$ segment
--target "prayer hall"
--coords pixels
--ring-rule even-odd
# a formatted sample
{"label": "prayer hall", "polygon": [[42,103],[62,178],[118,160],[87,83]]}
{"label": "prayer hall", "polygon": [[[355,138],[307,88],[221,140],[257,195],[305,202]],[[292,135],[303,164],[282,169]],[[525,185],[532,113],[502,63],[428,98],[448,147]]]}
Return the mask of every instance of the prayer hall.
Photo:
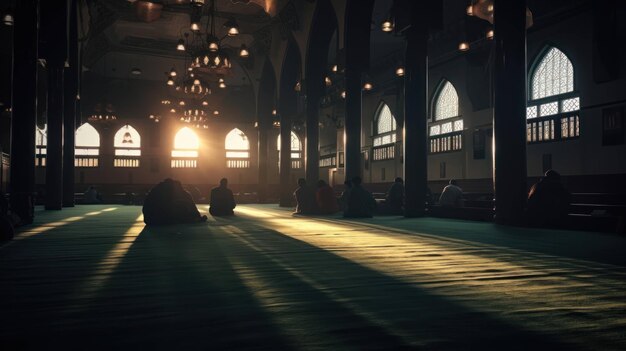
{"label": "prayer hall", "polygon": [[0,4],[0,182],[0,350],[626,350],[626,1],[610,0],[3,0]]}

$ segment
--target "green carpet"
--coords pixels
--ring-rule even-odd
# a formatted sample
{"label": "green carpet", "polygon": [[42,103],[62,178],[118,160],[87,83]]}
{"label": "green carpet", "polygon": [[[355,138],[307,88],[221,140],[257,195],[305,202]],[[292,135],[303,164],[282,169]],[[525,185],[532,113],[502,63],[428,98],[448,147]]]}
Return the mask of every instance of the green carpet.
{"label": "green carpet", "polygon": [[292,217],[288,211],[269,205],[237,206],[235,218],[209,218],[208,223],[148,228],[143,225],[140,206],[81,206],[56,212],[37,211],[35,225],[23,228],[15,240],[0,246],[0,349],[161,349],[165,350],[282,349],[366,350],[379,349],[626,349],[626,238],[606,234],[512,228],[485,223],[430,218],[412,219],[385,217],[363,220],[345,220],[339,217]]}

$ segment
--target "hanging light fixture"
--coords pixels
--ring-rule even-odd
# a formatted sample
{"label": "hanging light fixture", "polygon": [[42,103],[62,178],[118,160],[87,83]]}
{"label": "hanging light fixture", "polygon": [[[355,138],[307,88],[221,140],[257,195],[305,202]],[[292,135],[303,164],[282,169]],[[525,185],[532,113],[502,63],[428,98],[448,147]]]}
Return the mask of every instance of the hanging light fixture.
{"label": "hanging light fixture", "polygon": [[365,84],[364,82],[363,88],[365,91],[369,91],[373,89],[373,84],[370,82],[366,82]]}
{"label": "hanging light fixture", "polygon": [[228,21],[224,23],[224,27],[227,28],[227,35],[230,36],[235,36],[239,34],[239,26],[234,17],[230,17]]}
{"label": "hanging light fixture", "polygon": [[401,77],[403,77],[405,74],[405,68],[401,65],[397,67],[395,71],[396,76]]}
{"label": "hanging light fixture", "polygon": [[205,3],[205,0],[190,0],[190,2],[192,6],[201,8]]}
{"label": "hanging light fixture", "polygon": [[172,77],[169,77],[167,81],[167,85],[169,86],[173,86],[175,83]]}
{"label": "hanging light fixture", "polygon": [[[197,68],[204,67],[216,69],[231,68],[232,64],[228,55],[222,48],[222,41],[226,38],[235,36],[240,34],[240,27],[234,17],[229,18],[223,25],[226,30],[225,36],[221,37],[217,36],[216,27],[217,23],[216,18],[216,0],[212,0],[208,5],[208,11],[203,7],[205,1],[198,2],[192,1],[192,11],[190,18],[192,28],[191,33],[184,33],[185,37],[191,36],[191,40],[179,40],[179,45],[177,45],[177,50],[183,51],[191,57],[191,67]],[[249,49],[243,44],[238,53],[240,57],[249,57],[250,53]],[[203,13],[208,13],[208,19],[206,23],[206,31],[203,31],[200,25]]]}
{"label": "hanging light fixture", "polygon": [[226,84],[224,79],[223,78],[219,78],[218,83],[219,88],[223,89],[226,88]]}
{"label": "hanging light fixture", "polygon": [[384,32],[392,32],[394,29],[394,24],[392,19],[390,18],[388,18],[384,20],[381,25],[381,30]]}
{"label": "hanging light fixture", "polygon": [[486,38],[490,40],[494,38],[494,34],[495,34],[493,29],[491,29],[486,32]]}
{"label": "hanging light fixture", "polygon": [[2,21],[4,25],[9,26],[13,26],[14,24],[14,19],[13,15],[9,12],[2,16]]}
{"label": "hanging light fixture", "polygon": [[243,58],[245,58],[249,57],[250,54],[248,50],[246,45],[244,44],[242,44],[240,48],[239,56]]}
{"label": "hanging light fixture", "polygon": [[324,79],[325,85],[328,87],[332,85],[332,81],[330,77],[326,76]]}
{"label": "hanging light fixture", "polygon": [[177,73],[174,67],[172,67],[169,74],[171,78],[172,77],[176,77],[177,75]]}
{"label": "hanging light fixture", "polygon": [[183,39],[179,39],[178,41],[177,48],[175,48],[179,51],[185,51],[185,41]]}
{"label": "hanging light fixture", "polygon": [[469,50],[470,48],[470,44],[467,42],[461,42],[458,47],[459,51],[460,51],[464,52]]}

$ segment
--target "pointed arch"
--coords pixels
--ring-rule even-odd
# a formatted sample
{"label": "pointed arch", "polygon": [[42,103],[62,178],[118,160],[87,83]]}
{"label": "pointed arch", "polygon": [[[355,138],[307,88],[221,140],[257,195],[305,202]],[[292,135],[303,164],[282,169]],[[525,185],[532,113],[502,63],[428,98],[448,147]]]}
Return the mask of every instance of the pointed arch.
{"label": "pointed arch", "polygon": [[430,153],[457,151],[462,149],[463,141],[464,122],[460,113],[459,104],[459,99],[457,91],[453,84],[446,79],[442,79],[434,95],[432,105],[432,121],[429,125],[429,133]]}
{"label": "pointed arch", "polygon": [[527,142],[541,142],[577,138],[580,134],[580,128],[578,112],[580,108],[580,98],[575,89],[575,70],[572,62],[564,52],[553,46],[546,46],[542,52],[537,57],[530,73],[528,101],[526,114],[527,122]]}
{"label": "pointed arch", "polygon": [[99,163],[99,158],[100,136],[97,130],[89,123],[84,123],[75,131],[75,167],[98,167]]}
{"label": "pointed arch", "polygon": [[381,101],[377,110],[374,120],[373,146],[372,157],[374,161],[393,159],[395,158],[395,152],[396,132],[397,126],[395,117],[386,103]]}
{"label": "pointed arch", "polygon": [[434,121],[436,121],[459,116],[459,102],[457,90],[455,88],[450,82],[444,79],[440,84],[433,103]]}
{"label": "pointed arch", "polygon": [[574,91],[574,69],[571,60],[562,51],[555,47],[549,46],[544,50],[542,55],[538,56],[531,75],[531,99],[534,100],[563,94]]}
{"label": "pointed arch", "polygon": [[[302,144],[299,137],[298,136],[294,131],[291,131],[291,143],[292,159],[294,154],[292,153],[295,151],[302,151]],[[280,132],[277,137],[277,150],[280,151]]]}
{"label": "pointed arch", "polygon": [[250,164],[249,160],[250,154],[250,143],[248,138],[244,132],[237,128],[233,128],[227,135],[225,139],[225,147],[227,162],[227,168],[249,168]]}
{"label": "pointed arch", "polygon": [[47,125],[44,125],[43,129],[36,127],[35,135],[36,145],[36,154],[35,165],[39,167],[43,167],[46,165],[47,143]]}
{"label": "pointed arch", "polygon": [[[298,169],[302,167],[302,149],[303,151],[302,143],[300,139],[297,134],[293,131],[291,131],[291,151],[292,169]],[[279,161],[280,159],[280,133],[279,133],[276,140],[277,150],[279,154]],[[280,168],[280,162],[279,165]]]}
{"label": "pointed arch", "polygon": [[141,155],[141,136],[135,128],[127,124],[119,129],[114,136],[114,146],[115,152],[114,167],[139,167],[139,158]]}
{"label": "pointed arch", "polygon": [[172,152],[171,168],[197,168],[197,160],[199,153],[200,141],[196,133],[188,127],[182,127],[176,134],[174,140],[174,148]]}
{"label": "pointed arch", "polygon": [[75,144],[78,147],[83,147],[100,148],[100,136],[98,132],[90,123],[85,123],[79,127],[76,131],[76,136],[75,134],[76,139]]}

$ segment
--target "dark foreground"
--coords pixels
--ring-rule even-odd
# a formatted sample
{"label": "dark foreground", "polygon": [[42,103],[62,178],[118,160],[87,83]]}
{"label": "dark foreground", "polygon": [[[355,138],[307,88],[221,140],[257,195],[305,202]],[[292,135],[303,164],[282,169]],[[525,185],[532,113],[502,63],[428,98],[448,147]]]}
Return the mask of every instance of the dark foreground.
{"label": "dark foreground", "polygon": [[238,206],[236,218],[210,219],[208,223],[145,229],[140,217],[141,207],[83,206],[59,212],[38,212],[35,226],[23,229],[17,239],[0,247],[0,350],[25,349],[144,349],[148,350],[301,349],[357,350],[372,349],[626,349],[626,238],[607,234],[498,227],[492,224],[428,218],[406,219],[395,217],[350,221],[339,218],[294,218],[274,206]]}

